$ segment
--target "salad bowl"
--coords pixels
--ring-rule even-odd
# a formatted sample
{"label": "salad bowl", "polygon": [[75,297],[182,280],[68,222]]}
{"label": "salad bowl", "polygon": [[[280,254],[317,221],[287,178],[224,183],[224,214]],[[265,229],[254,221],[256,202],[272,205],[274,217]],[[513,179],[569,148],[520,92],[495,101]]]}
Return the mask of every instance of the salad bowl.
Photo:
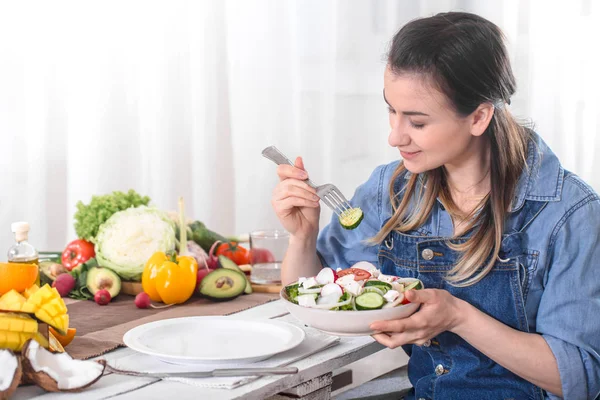
{"label": "salad bowl", "polygon": [[[304,324],[328,334],[339,336],[360,336],[371,335],[377,332],[370,329],[370,325],[376,321],[402,319],[410,316],[419,309],[419,304],[403,302],[402,289],[398,289],[401,297],[389,297],[380,304],[375,301],[382,296],[371,295],[360,298],[360,294],[375,293],[385,295],[386,287],[390,289],[390,284],[386,285],[377,279],[378,271],[372,264],[362,262],[353,266],[349,269],[358,268],[370,271],[369,277],[357,281],[361,288],[357,290],[352,288],[353,284],[347,286],[348,278],[343,283],[336,275],[332,283],[340,286],[342,297],[328,305],[326,297],[332,296],[328,293],[329,283],[320,284],[327,281],[319,280],[319,276],[314,278],[317,282],[313,289],[309,288],[301,289],[301,293],[310,294],[316,299],[308,304],[302,299],[298,301],[297,291],[307,280],[303,277],[297,282],[284,286],[280,292],[280,297],[283,301],[289,313]],[[424,287],[419,279],[391,277],[387,276],[385,283],[398,282],[401,288],[412,289],[420,289]],[[362,298],[366,298],[364,306],[360,306]],[[394,284],[394,290],[399,286]]]}

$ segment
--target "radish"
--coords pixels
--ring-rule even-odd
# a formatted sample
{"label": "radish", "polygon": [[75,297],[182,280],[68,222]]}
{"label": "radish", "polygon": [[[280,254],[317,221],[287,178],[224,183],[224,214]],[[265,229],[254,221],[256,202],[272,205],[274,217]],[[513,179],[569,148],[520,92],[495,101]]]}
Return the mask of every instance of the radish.
{"label": "radish", "polygon": [[372,277],[377,278],[379,275],[379,271],[375,265],[366,261],[360,261],[351,266],[351,268],[355,268],[364,270],[369,272],[372,276]]}
{"label": "radish", "polygon": [[321,285],[325,285],[328,284],[333,283],[337,280],[337,275],[334,270],[328,267],[326,267],[321,269],[321,270],[316,277],[316,281]]}
{"label": "radish", "polygon": [[327,284],[321,288],[320,296],[322,297],[337,296],[338,300],[343,294],[343,291],[341,286],[339,285],[334,283],[331,283]]}

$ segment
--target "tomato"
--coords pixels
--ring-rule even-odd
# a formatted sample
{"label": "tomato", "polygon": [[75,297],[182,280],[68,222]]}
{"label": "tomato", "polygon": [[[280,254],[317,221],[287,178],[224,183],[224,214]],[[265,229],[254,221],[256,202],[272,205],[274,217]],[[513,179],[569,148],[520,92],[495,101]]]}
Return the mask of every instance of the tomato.
{"label": "tomato", "polygon": [[245,248],[239,245],[235,242],[230,242],[228,243],[224,243],[219,245],[216,251],[216,256],[222,255],[234,261],[237,265],[250,264],[250,252]]}
{"label": "tomato", "polygon": [[62,264],[66,269],[70,271],[76,267],[86,262],[91,258],[95,256],[95,252],[94,245],[91,243],[82,239],[76,239],[68,244],[62,254],[61,259]]}
{"label": "tomato", "polygon": [[342,277],[349,274],[354,274],[355,276],[355,281],[358,281],[365,280],[371,277],[371,275],[368,271],[358,268],[349,268],[337,272],[338,277]]}
{"label": "tomato", "polygon": [[274,255],[267,249],[260,248],[250,249],[250,258],[251,264],[266,263],[276,262]]}

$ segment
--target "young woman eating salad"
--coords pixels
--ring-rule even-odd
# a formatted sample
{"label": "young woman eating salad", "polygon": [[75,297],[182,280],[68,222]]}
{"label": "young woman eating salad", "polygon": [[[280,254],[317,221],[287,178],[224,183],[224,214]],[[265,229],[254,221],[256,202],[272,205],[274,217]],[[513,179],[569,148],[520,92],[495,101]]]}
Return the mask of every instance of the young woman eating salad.
{"label": "young woman eating salad", "polygon": [[402,160],[376,168],[369,180],[357,189],[350,203],[364,212],[364,220],[353,230],[343,229],[336,216],[319,234],[319,200],[314,190],[303,181],[308,177],[301,158],[297,158],[294,166],[278,166],[280,181],[273,193],[272,204],[283,226],[292,234],[282,272],[284,284],[317,274],[323,266],[347,268],[360,260],[375,263],[383,274],[421,279],[426,289],[406,292],[406,299],[420,304],[420,310],[404,320],[374,322],[375,340],[391,348],[402,346],[410,356],[408,371],[413,388],[410,399],[541,399],[546,398],[595,399],[600,392],[600,245],[600,199],[596,193],[576,175],[566,170],[538,134],[516,123],[507,106],[516,86],[500,29],[489,21],[469,13],[446,13],[409,22],[393,38],[384,75],[383,96],[389,110],[389,144],[398,149]]}

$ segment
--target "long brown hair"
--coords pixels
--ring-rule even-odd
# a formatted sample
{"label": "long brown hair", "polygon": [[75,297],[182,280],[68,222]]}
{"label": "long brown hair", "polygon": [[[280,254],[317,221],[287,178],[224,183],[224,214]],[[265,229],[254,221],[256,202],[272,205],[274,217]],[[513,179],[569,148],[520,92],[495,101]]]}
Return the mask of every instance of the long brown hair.
{"label": "long brown hair", "polygon": [[[488,20],[473,14],[458,12],[450,12],[416,20],[407,24],[394,36],[388,58],[388,66],[394,74],[417,73],[431,79],[447,97],[460,117],[469,116],[480,104],[491,103],[495,107],[493,116],[484,134],[489,138],[491,157],[490,173],[491,191],[467,217],[468,223],[466,230],[472,233],[465,241],[451,241],[450,246],[459,251],[461,255],[456,265],[448,272],[447,281],[457,286],[468,286],[481,280],[492,268],[500,251],[506,217],[512,202],[518,180],[526,164],[527,151],[530,135],[528,130],[516,122],[506,106],[517,87],[503,41],[504,37],[499,28]],[[372,240],[380,243],[394,230],[401,232],[413,230],[425,223],[438,197],[451,215],[457,215],[458,211],[448,187],[444,166],[419,174],[411,174],[402,197],[394,191],[394,184],[407,170],[401,162],[390,183],[390,196],[392,201],[393,215]]]}

